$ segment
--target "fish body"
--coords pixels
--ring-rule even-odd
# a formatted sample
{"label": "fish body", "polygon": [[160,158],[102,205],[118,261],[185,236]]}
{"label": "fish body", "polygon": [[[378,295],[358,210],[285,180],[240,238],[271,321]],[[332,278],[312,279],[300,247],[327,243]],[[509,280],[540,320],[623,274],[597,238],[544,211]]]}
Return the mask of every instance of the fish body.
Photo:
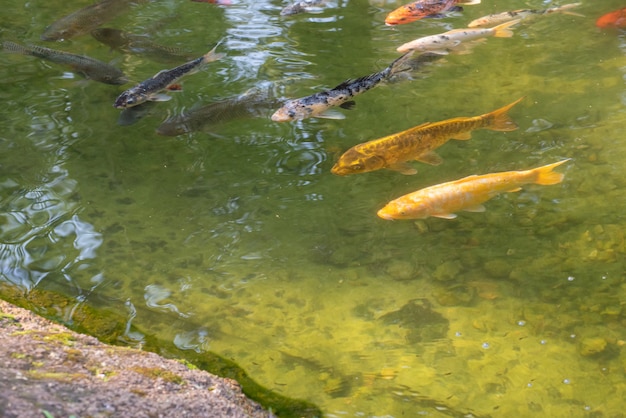
{"label": "fish body", "polygon": [[104,83],[117,85],[126,83],[128,80],[121,70],[99,60],[85,56],[74,54],[33,45],[24,46],[10,41],[4,41],[2,44],[5,51],[12,53],[19,53],[24,55],[28,55],[43,59],[59,64],[68,66],[75,72],[82,75],[87,78]]}
{"label": "fish body", "polygon": [[513,20],[501,24],[492,28],[472,28],[456,29],[440,34],[420,38],[404,44],[397,48],[397,52],[407,52],[412,50],[426,52],[426,51],[446,54],[451,50],[459,46],[461,43],[488,37],[510,37],[514,34],[509,28],[517,23],[521,20]]}
{"label": "fish body", "polygon": [[104,0],[78,10],[56,21],[46,28],[40,38],[47,41],[64,40],[91,32],[92,30],[116,17],[128,8],[131,3],[129,0]]}
{"label": "fish body", "polygon": [[134,34],[111,28],[97,28],[90,33],[95,39],[113,49],[144,55],[159,62],[167,62],[189,60],[192,58],[189,52],[178,48],[161,45],[150,40],[148,36]]}
{"label": "fish body", "polygon": [[597,27],[602,28],[609,28],[614,27],[621,28],[626,27],[626,7],[613,11],[603,15],[597,19],[595,23]]}
{"label": "fish body", "polygon": [[405,24],[425,18],[430,17],[440,17],[444,12],[457,9],[459,4],[464,4],[471,5],[480,3],[480,0],[417,0],[399,7],[388,14],[385,20],[385,24],[391,26],[396,25]]}
{"label": "fish body", "polygon": [[286,16],[298,14],[303,12],[307,12],[325,5],[326,0],[302,0],[291,4],[282,9],[280,13],[281,16]]}
{"label": "fish body", "polygon": [[427,187],[395,199],[379,210],[377,214],[380,218],[388,220],[401,219],[423,219],[431,216],[447,219],[454,219],[458,211],[484,212],[485,208],[482,204],[501,193],[519,191],[524,184],[531,184],[550,185],[560,183],[565,175],[551,170],[569,160],[567,159],[552,164],[524,171],[513,171],[469,176],[458,180]]}
{"label": "fish body", "polygon": [[533,16],[545,15],[555,13],[561,13],[582,16],[582,15],[568,11],[580,5],[582,3],[572,3],[557,7],[542,9],[521,9],[494,14],[491,14],[474,20],[467,25],[471,28],[478,27],[484,27],[496,25],[509,21],[517,19],[521,20]]}
{"label": "fish body", "polygon": [[356,96],[375,87],[399,72],[407,70],[411,68],[406,64],[411,52],[398,58],[383,70],[357,79],[351,79],[344,82],[331,89],[316,93],[312,95],[297,99],[289,100],[271,116],[272,121],[279,122],[284,122],[304,119],[313,117],[335,119],[343,119],[345,116],[341,113],[329,111],[330,107],[340,106],[344,108],[351,108],[354,104],[351,100]]}
{"label": "fish body", "polygon": [[204,55],[172,69],[161,71],[150,78],[138,84],[123,92],[115,101],[114,107],[121,109],[138,105],[147,101],[166,101],[172,97],[158,93],[161,91],[172,86],[182,77],[197,71],[204,64],[220,59],[224,54],[215,54],[215,47],[210,51]]}
{"label": "fish body", "polygon": [[428,122],[401,132],[356,145],[345,152],[331,169],[332,173],[340,176],[369,172],[381,169],[390,169],[406,174],[415,174],[417,171],[405,162],[415,160],[433,165],[441,164],[441,159],[433,150],[441,146],[451,139],[464,140],[470,139],[472,131],[478,129],[487,129],[499,131],[511,131],[517,129],[517,125],[508,117],[508,111],[524,98],[520,98],[514,102],[492,112],[478,116],[470,117],[460,117],[433,123]]}
{"label": "fish body", "polygon": [[158,134],[166,136],[176,136],[205,129],[237,118],[256,117],[267,114],[274,107],[278,101],[272,83],[268,83],[253,88],[237,96],[209,104],[166,119],[157,129]]}

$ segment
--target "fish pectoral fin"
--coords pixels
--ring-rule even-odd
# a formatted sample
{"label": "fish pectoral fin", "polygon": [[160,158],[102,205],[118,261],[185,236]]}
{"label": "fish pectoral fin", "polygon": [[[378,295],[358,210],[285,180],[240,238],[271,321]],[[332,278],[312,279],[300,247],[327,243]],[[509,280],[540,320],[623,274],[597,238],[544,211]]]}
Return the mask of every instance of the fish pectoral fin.
{"label": "fish pectoral fin", "polygon": [[350,110],[354,108],[356,104],[356,102],[351,100],[341,104],[340,107],[344,109]]}
{"label": "fish pectoral fin", "polygon": [[415,160],[428,164],[433,165],[440,165],[443,161],[443,160],[438,154],[433,151],[429,151],[423,154],[422,154],[415,158]]}
{"label": "fish pectoral fin", "polygon": [[458,216],[456,214],[448,213],[442,213],[440,214],[432,214],[431,216],[440,218],[445,219],[454,219]]}
{"label": "fish pectoral fin", "polygon": [[387,167],[386,168],[390,170],[400,172],[401,174],[408,175],[413,175],[417,173],[417,170],[409,165],[405,163],[396,163],[398,164],[394,164]]}
{"label": "fish pectoral fin", "polygon": [[153,101],[160,102],[164,101],[168,101],[172,99],[172,97],[164,94],[158,93],[156,94],[154,94],[149,97],[148,100]]}
{"label": "fish pectoral fin", "polygon": [[468,212],[485,212],[486,210],[485,206],[481,204],[479,205],[478,205],[466,208],[464,210]]}
{"label": "fish pectoral fin", "polygon": [[314,116],[313,117],[329,119],[333,119],[338,120],[347,118],[345,116],[345,115],[335,110],[330,110],[330,109]]}
{"label": "fish pectoral fin", "polygon": [[517,192],[522,190],[522,188],[521,187],[517,187],[510,190],[507,190],[507,192]]}
{"label": "fish pectoral fin", "polygon": [[457,140],[467,140],[471,139],[471,131],[467,131],[469,132],[462,132],[454,135],[450,138]]}

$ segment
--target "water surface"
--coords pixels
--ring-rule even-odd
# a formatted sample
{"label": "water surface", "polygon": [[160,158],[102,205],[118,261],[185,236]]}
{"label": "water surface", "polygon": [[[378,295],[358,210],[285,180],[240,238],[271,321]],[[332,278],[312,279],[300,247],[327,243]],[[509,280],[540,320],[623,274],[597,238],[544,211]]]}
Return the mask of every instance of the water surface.
{"label": "water surface", "polygon": [[[442,19],[430,19],[394,28],[383,25],[385,14],[402,3],[354,1],[331,3],[319,13],[280,17],[284,3],[273,1],[237,2],[229,7],[182,1],[164,1],[135,6],[106,26],[152,35],[154,41],[204,54],[218,42],[226,57],[183,81],[183,90],[132,126],[118,126],[113,101],[126,87],[83,81],[65,68],[30,57],[0,54],[3,112],[1,135],[0,279],[27,291],[34,288],[62,289],[79,304],[100,298],[125,302],[130,322],[185,349],[213,351],[238,362],[257,382],[282,394],[314,402],[329,416],[457,416],[473,412],[474,416],[614,416],[622,412],[626,396],[624,335],[626,293],[624,219],[626,152],[624,143],[626,44],[623,32],[599,31],[593,24],[598,15],[623,6],[619,1],[585,2],[576,11],[586,16],[550,15],[518,25],[513,38],[488,40],[466,55],[450,55],[410,78],[384,85],[359,96],[344,120],[311,119],[283,125],[270,121],[271,107],[262,116],[240,118],[177,137],[157,136],[156,127],[169,116],[236,95],[270,81],[279,97],[302,97],[383,68],[398,56],[394,48],[414,38],[461,27],[483,15],[510,9],[555,7],[559,2],[485,1]],[[435,167],[418,163],[415,177],[386,170],[343,178],[329,172],[339,154],[350,146],[427,122],[488,112],[525,96],[510,114],[521,128],[512,132],[474,131],[471,141],[451,141],[438,150],[445,163]],[[485,213],[461,213],[456,220],[382,221],[375,212],[389,200],[422,187],[474,174],[531,168],[565,159],[563,184],[531,187],[487,201]],[[48,44],[39,40],[40,33],[54,20],[90,3],[33,2],[4,5],[12,19],[1,24],[2,39],[39,44],[114,62],[136,83],[167,67],[142,56],[111,51],[88,36]],[[142,336],[133,334],[127,340],[140,342]],[[71,309],[59,315],[71,320]]]}

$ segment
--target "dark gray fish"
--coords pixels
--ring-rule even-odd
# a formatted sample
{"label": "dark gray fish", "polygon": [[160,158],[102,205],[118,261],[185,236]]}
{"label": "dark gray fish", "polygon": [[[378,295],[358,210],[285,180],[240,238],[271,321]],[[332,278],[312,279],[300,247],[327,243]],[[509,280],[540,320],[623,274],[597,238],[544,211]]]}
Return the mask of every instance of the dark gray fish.
{"label": "dark gray fish", "polygon": [[115,101],[114,107],[121,109],[138,105],[147,101],[166,101],[172,98],[159,92],[171,86],[183,76],[196,72],[202,65],[222,58],[225,54],[216,54],[215,49],[217,46],[204,55],[172,69],[161,71],[150,78],[142,82],[123,92]]}
{"label": "dark gray fish", "polygon": [[313,9],[321,7],[326,4],[326,0],[302,0],[291,4],[282,9],[279,15],[286,16],[293,15],[301,13],[310,11]]}
{"label": "dark gray fish", "polygon": [[[41,35],[41,39],[47,41],[64,40],[91,32],[92,30],[116,17],[128,8],[132,2],[128,0],[103,0],[99,2],[78,10],[56,21],[46,28],[45,32]],[[148,0],[135,0],[135,3],[145,2]]]}
{"label": "dark gray fish", "polygon": [[146,102],[139,105],[131,107],[126,108],[121,111],[118,119],[117,124],[121,126],[128,126],[132,125],[136,123],[141,119],[151,114],[156,103],[154,102]]}
{"label": "dark gray fish", "polygon": [[149,36],[129,33],[124,31],[112,28],[98,28],[90,32],[95,39],[111,48],[127,52],[146,56],[151,59],[161,62],[179,62],[185,60],[189,60],[193,58],[189,51],[178,48],[161,45],[150,40]]}
{"label": "dark gray fish", "polygon": [[279,102],[272,83],[265,84],[255,87],[237,96],[209,104],[166,119],[157,129],[158,134],[166,136],[175,136],[191,132],[200,131],[220,123],[239,118],[266,116]]}
{"label": "dark gray fish", "polygon": [[304,119],[314,117],[320,118],[339,119],[346,118],[343,114],[328,110],[332,107],[338,106],[350,109],[355,104],[350,100],[355,96],[369,90],[400,72],[406,71],[412,68],[406,64],[413,52],[411,51],[395,60],[386,68],[383,70],[361,78],[348,80],[331,89],[301,98],[288,101],[271,116],[271,119],[276,122],[284,122]]}
{"label": "dark gray fish", "polygon": [[33,45],[24,46],[10,41],[4,41],[2,44],[5,51],[12,53],[18,53],[33,56],[70,67],[72,71],[92,80],[104,83],[117,85],[126,83],[128,80],[121,70],[99,60],[85,56],[74,54]]}

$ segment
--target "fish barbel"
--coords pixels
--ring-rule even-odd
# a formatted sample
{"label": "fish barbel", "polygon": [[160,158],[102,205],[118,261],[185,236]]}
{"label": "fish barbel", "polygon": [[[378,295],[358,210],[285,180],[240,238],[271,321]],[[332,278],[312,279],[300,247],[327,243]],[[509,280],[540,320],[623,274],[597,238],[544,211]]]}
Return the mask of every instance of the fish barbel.
{"label": "fish barbel", "polygon": [[410,23],[414,21],[429,17],[441,17],[443,12],[460,9],[456,4],[463,4],[470,5],[479,4],[482,0],[417,0],[402,6],[389,13],[385,19],[385,24],[390,26]]}
{"label": "fish barbel", "polygon": [[326,4],[326,0],[302,0],[291,4],[282,9],[280,13],[281,16],[286,16],[293,15],[304,12],[310,11],[320,7]]}
{"label": "fish barbel", "polygon": [[508,111],[523,99],[523,97],[514,102],[492,112],[478,116],[470,117],[459,117],[433,123],[428,122],[398,133],[356,145],[345,152],[331,169],[332,173],[340,176],[369,172],[385,168],[409,175],[417,173],[415,169],[406,164],[407,161],[415,160],[433,165],[438,165],[443,161],[433,150],[441,146],[451,139],[464,140],[470,139],[472,131],[478,129],[487,129],[499,131],[512,131],[519,127],[508,117]]}
{"label": "fish barbel", "polygon": [[167,62],[189,60],[193,58],[188,51],[178,48],[161,45],[150,40],[148,36],[134,34],[111,28],[98,28],[91,31],[91,35],[100,42],[114,49],[120,50],[143,55],[160,62]]}
{"label": "fish barbel", "polygon": [[514,35],[510,27],[520,22],[520,19],[506,22],[492,28],[472,28],[456,29],[443,33],[419,38],[404,44],[397,48],[397,52],[405,52],[413,50],[418,51],[428,51],[443,54],[447,54],[449,50],[452,50],[463,42],[471,41],[488,37],[510,37]]}
{"label": "fish barbel", "polygon": [[483,212],[486,208],[481,204],[504,192],[515,192],[521,190],[521,186],[528,184],[550,185],[560,183],[565,175],[551,171],[556,167],[570,160],[566,159],[552,164],[524,171],[514,171],[493,173],[484,175],[473,175],[458,180],[427,187],[400,197],[390,202],[376,213],[379,217],[386,220],[403,219],[423,219],[431,216],[447,219],[455,219],[457,211]]}
{"label": "fish barbel", "polygon": [[[56,21],[46,28],[40,38],[47,41],[64,40],[88,33],[92,30],[116,17],[129,7],[132,1],[126,0],[104,0],[78,10]],[[135,0],[136,3],[148,1],[146,0]]]}
{"label": "fish barbel", "polygon": [[140,104],[149,101],[166,101],[171,99],[171,97],[163,94],[159,94],[159,92],[171,86],[182,77],[197,71],[204,64],[215,61],[223,57],[225,55],[214,53],[217,46],[201,57],[197,58],[179,66],[169,70],[163,70],[159,72],[152,77],[134,86],[120,94],[114,103],[114,107],[122,109]]}
{"label": "fish barbel", "polygon": [[74,54],[33,45],[24,46],[10,41],[4,41],[2,44],[5,51],[12,53],[17,53],[32,56],[50,61],[56,63],[68,66],[75,72],[87,78],[104,83],[117,85],[126,83],[128,80],[121,70],[99,60],[85,56]]}
{"label": "fish barbel", "polygon": [[497,25],[512,20],[517,19],[521,20],[532,16],[545,15],[555,13],[560,13],[578,16],[582,16],[584,15],[568,11],[571,9],[581,5],[581,3],[572,3],[557,7],[542,9],[521,9],[494,14],[491,14],[474,20],[467,25],[471,28]]}
{"label": "fish barbel", "polygon": [[309,96],[297,99],[289,100],[271,116],[271,120],[277,122],[284,122],[304,119],[313,117],[335,119],[345,119],[343,114],[329,110],[332,107],[338,106],[350,109],[355,104],[351,99],[355,96],[371,89],[400,72],[412,69],[408,64],[408,59],[413,52],[409,52],[394,60],[388,67],[381,71],[356,79],[350,79],[329,90],[322,91]]}

